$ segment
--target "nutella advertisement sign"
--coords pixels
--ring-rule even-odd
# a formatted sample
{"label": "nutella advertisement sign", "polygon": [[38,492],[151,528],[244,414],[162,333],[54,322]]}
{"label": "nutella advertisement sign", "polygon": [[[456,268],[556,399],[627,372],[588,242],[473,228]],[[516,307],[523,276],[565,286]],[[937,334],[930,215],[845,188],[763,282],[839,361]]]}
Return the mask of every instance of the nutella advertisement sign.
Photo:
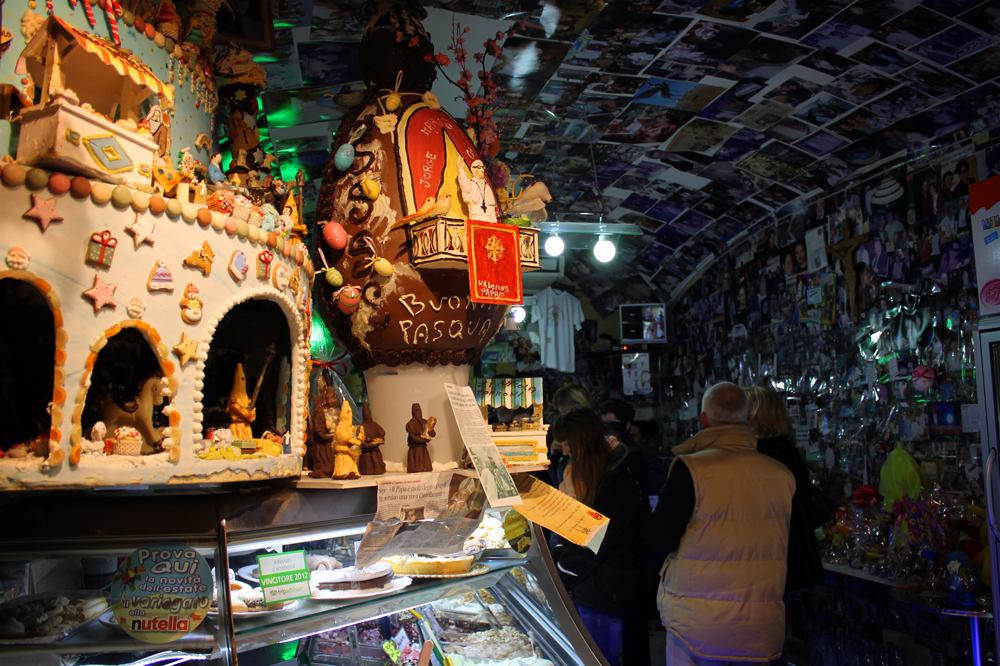
{"label": "nutella advertisement sign", "polygon": [[979,299],[980,317],[1000,314],[1000,176],[995,176],[971,186],[969,192],[969,204],[972,223],[972,232]]}

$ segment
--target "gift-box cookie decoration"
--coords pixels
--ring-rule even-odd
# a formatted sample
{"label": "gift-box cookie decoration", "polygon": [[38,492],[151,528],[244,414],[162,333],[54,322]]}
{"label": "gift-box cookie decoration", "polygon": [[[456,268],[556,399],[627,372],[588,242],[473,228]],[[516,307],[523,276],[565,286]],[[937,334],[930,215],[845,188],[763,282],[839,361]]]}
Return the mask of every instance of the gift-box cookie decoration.
{"label": "gift-box cookie decoration", "polygon": [[184,297],[180,302],[181,312],[182,319],[187,323],[192,324],[198,323],[202,319],[204,305],[203,301],[199,298],[199,291],[194,284],[188,283],[185,288]]}
{"label": "gift-box cookie decoration", "polygon": [[204,276],[210,276],[212,264],[215,254],[207,240],[205,241],[201,250],[197,250],[184,260],[184,265],[192,267],[201,271]]}
{"label": "gift-box cookie decoration", "polygon": [[271,252],[264,250],[257,255],[256,270],[256,275],[258,279],[267,280],[270,274],[270,266],[275,256]]}
{"label": "gift-box cookie decoration", "polygon": [[88,243],[88,248],[86,260],[89,263],[107,268],[111,266],[118,240],[113,238],[110,231],[106,230],[101,232],[93,232]]}
{"label": "gift-box cookie decoration", "polygon": [[141,213],[136,213],[135,221],[124,228],[133,235],[134,245],[136,248],[144,242],[153,245],[156,241],[151,237],[156,225],[155,221],[149,218],[144,219]]}
{"label": "gift-box cookie decoration", "polygon": [[242,250],[237,250],[232,255],[228,267],[228,271],[232,278],[238,282],[242,282],[249,271],[249,267],[246,255]]}
{"label": "gift-box cookie decoration", "polygon": [[165,260],[159,259],[150,274],[147,283],[147,289],[152,292],[155,291],[166,291],[171,292],[175,289],[171,271],[167,268]]}
{"label": "gift-box cookie decoration", "polygon": [[97,275],[95,275],[93,287],[83,292],[83,295],[92,300],[95,314],[103,307],[117,308],[117,305],[113,297],[115,291],[117,287],[117,283],[106,283]]}

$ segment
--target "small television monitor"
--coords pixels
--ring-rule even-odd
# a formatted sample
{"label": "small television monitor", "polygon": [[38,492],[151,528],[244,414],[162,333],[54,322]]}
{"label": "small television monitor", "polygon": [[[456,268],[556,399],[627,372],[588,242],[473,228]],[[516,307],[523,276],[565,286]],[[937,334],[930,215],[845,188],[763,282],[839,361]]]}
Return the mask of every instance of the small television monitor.
{"label": "small television monitor", "polygon": [[621,343],[667,343],[666,324],[666,309],[664,303],[645,303],[643,304],[624,304],[619,306],[621,334]]}

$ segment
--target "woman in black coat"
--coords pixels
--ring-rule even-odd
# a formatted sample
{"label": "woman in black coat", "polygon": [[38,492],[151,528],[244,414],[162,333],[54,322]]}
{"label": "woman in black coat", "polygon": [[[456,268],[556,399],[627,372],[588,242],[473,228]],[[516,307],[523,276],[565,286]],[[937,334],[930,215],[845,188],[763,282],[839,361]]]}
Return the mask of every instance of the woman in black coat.
{"label": "woman in black coat", "polygon": [[[572,461],[566,470],[563,490],[582,503],[609,518],[610,522],[598,552],[573,544],[553,533],[550,545],[562,581],[588,630],[610,664],[618,664],[621,651],[624,664],[648,663],[648,643],[644,631],[640,632],[642,641],[629,640],[631,625],[644,623],[641,586],[646,512],[640,484],[636,477],[636,463],[643,463],[626,446],[609,442],[599,416],[591,409],[578,404],[560,415],[553,427],[553,436],[568,452]],[[645,650],[645,661],[636,651]]]}
{"label": "woman in black coat", "polygon": [[[817,541],[814,534],[815,529],[823,525],[827,518],[822,509],[814,505],[811,479],[804,459],[792,441],[794,433],[784,399],[772,386],[761,384],[746,389],[749,404],[750,426],[758,440],[757,450],[785,465],[795,477],[796,489],[792,498],[785,593],[786,614],[790,601],[797,597],[799,591],[821,583],[825,576]],[[784,656],[771,663],[780,665],[787,663]]]}

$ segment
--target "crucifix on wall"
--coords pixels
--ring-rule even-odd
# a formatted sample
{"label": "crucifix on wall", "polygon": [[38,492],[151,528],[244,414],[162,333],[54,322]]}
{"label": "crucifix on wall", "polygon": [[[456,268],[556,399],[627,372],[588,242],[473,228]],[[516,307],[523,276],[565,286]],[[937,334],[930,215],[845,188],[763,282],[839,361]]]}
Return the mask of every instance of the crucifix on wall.
{"label": "crucifix on wall", "polygon": [[835,255],[844,266],[845,280],[852,319],[856,324],[860,318],[857,309],[856,287],[857,277],[854,265],[854,255],[858,246],[868,240],[869,234],[865,233],[858,236],[841,241],[832,245],[826,245],[826,251]]}

